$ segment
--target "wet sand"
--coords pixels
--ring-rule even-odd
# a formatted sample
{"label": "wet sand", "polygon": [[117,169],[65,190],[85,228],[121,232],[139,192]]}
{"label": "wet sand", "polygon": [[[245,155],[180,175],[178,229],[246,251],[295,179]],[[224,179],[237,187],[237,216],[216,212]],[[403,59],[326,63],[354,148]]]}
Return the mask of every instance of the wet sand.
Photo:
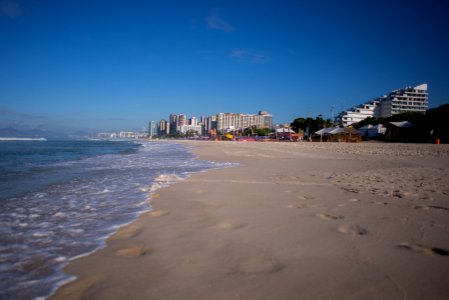
{"label": "wet sand", "polygon": [[59,289],[53,299],[424,299],[447,299],[449,295],[449,145],[289,143],[187,142],[202,159],[240,163],[239,167],[209,171],[196,174],[152,195],[153,211],[142,215],[137,221],[123,228],[108,240],[107,247],[89,256],[74,261],[64,270],[79,278]]}

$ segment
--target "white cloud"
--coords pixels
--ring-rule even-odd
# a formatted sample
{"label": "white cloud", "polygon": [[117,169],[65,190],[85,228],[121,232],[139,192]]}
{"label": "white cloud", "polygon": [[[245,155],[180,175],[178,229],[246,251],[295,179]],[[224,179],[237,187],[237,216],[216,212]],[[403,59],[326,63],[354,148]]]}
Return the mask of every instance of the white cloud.
{"label": "white cloud", "polygon": [[226,32],[231,32],[235,30],[235,28],[231,25],[218,14],[218,12],[214,12],[207,16],[206,19],[207,28],[215,30],[220,30]]}
{"label": "white cloud", "polygon": [[232,57],[236,59],[237,61],[242,62],[256,64],[261,64],[266,63],[269,61],[269,57],[267,54],[251,51],[253,50],[242,49],[239,49],[232,51],[231,56]]}

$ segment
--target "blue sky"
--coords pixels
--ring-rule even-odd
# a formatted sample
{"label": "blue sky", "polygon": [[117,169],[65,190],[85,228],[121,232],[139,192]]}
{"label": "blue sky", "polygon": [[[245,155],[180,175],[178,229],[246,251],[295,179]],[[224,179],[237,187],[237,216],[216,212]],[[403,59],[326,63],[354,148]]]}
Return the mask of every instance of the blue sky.
{"label": "blue sky", "polygon": [[101,130],[140,129],[150,121],[168,117],[169,113],[182,113],[190,117],[226,112],[257,113],[260,109],[272,112],[276,123],[291,122],[295,117],[323,115],[329,118],[332,105],[337,112],[405,86],[429,83],[429,104],[433,107],[449,102],[449,5],[441,1],[232,1],[94,1],[0,0],[0,127],[12,125],[20,128],[41,127],[53,130],[97,129]]}

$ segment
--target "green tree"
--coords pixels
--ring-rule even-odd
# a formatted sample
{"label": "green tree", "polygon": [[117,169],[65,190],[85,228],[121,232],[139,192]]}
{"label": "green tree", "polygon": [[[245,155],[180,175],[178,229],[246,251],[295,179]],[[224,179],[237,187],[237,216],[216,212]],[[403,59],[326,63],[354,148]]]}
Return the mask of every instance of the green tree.
{"label": "green tree", "polygon": [[300,117],[295,119],[290,125],[295,132],[299,132],[301,130],[310,134],[312,134],[320,129],[324,127],[328,127],[332,126],[332,123],[330,119],[324,120],[321,114],[314,119],[309,117],[307,118]]}
{"label": "green tree", "polygon": [[254,127],[245,128],[243,131],[243,135],[246,136],[266,136],[270,134],[273,130],[269,128],[257,128],[253,126]]}
{"label": "green tree", "polygon": [[195,130],[192,129],[188,130],[185,134],[186,137],[191,137],[198,136],[198,132]]}

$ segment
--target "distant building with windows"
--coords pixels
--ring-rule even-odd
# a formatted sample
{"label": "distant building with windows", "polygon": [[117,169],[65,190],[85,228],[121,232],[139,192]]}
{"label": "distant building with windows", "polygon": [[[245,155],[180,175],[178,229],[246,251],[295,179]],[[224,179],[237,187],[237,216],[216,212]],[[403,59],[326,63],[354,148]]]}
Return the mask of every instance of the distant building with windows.
{"label": "distant building with windows", "polygon": [[205,128],[205,131],[209,134],[213,132],[217,127],[217,115],[213,115],[206,118]]}
{"label": "distant building with windows", "polygon": [[258,115],[252,114],[230,113],[220,113],[216,115],[216,129],[220,131],[226,131],[239,130],[251,127],[262,128],[272,128],[272,115],[265,111],[259,111]]}
{"label": "distant building with windows", "polygon": [[156,128],[155,123],[154,121],[150,121],[149,126],[148,137],[151,138],[156,135]]}
{"label": "distant building with windows", "polygon": [[168,123],[165,119],[161,119],[158,123],[157,130],[158,135],[161,136],[165,136],[169,134],[170,133],[170,129],[169,122]]}
{"label": "distant building with windows", "polygon": [[341,120],[344,126],[348,126],[352,124],[357,123],[369,117],[380,116],[379,103],[381,102],[378,100],[373,100],[366,103],[357,106],[353,108],[341,113],[339,117]]}
{"label": "distant building with windows", "polygon": [[198,119],[195,117],[191,117],[193,118],[190,118],[188,123],[190,123],[187,125],[197,126],[198,124]]}
{"label": "distant building with windows", "polygon": [[392,92],[382,99],[380,107],[380,113],[381,117],[388,117],[399,113],[410,112],[420,112],[425,113],[429,106],[428,99],[428,84],[422,84],[415,87],[408,87],[403,89],[399,89]]}
{"label": "distant building with windows", "polygon": [[137,139],[139,137],[139,133],[135,132],[119,132],[118,137],[121,138],[133,138]]}
{"label": "distant building with windows", "polygon": [[187,116],[183,114],[171,114],[168,121],[163,119],[158,122],[157,131],[158,136],[182,134],[189,132],[196,132],[200,135],[207,134],[215,134],[219,131],[226,132],[254,127],[259,128],[272,128],[272,115],[265,111],[259,111],[258,114],[225,113],[214,114],[208,117],[202,116],[199,119],[195,117],[187,118]]}
{"label": "distant building with windows", "polygon": [[420,112],[425,113],[429,106],[428,99],[428,85],[425,83],[414,87],[408,87],[401,89],[394,90],[387,95],[377,98],[340,113],[337,119],[342,122],[345,127],[361,121],[369,117],[386,118],[396,114],[407,112]]}
{"label": "distant building with windows", "polygon": [[189,132],[195,133],[198,135],[202,135],[202,126],[200,125],[183,125],[178,127],[178,132],[182,134],[185,134]]}

